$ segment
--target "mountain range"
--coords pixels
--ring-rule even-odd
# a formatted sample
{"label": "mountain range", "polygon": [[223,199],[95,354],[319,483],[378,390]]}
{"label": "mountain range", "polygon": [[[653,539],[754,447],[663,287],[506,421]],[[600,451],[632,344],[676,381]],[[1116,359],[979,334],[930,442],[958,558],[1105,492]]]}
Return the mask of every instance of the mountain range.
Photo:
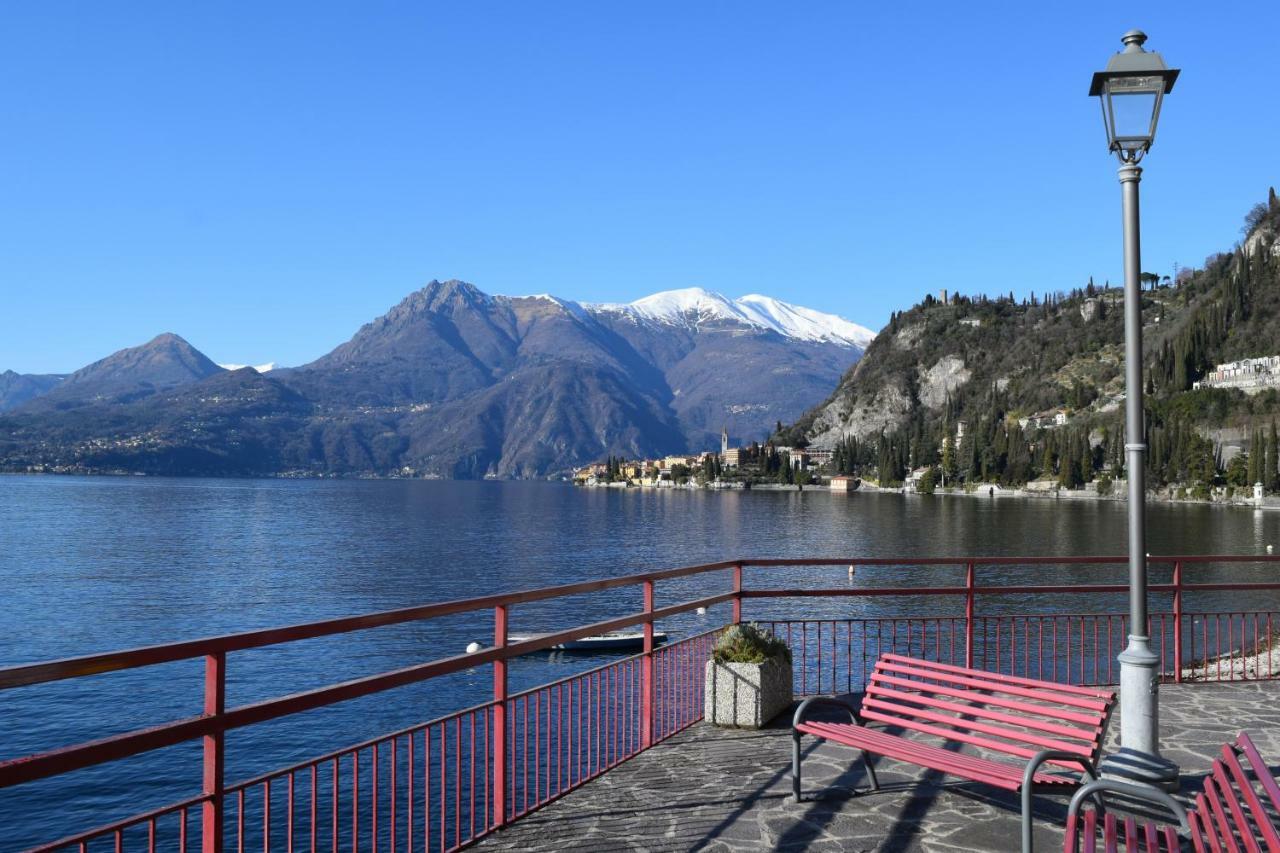
{"label": "mountain range", "polygon": [[664,292],[627,304],[585,304],[550,296],[491,296],[462,281],[431,281],[322,358],[297,368],[221,368],[177,335],[164,334],[139,347],[123,350],[65,377],[0,374],[0,467],[10,470],[110,470],[197,474],[296,474],[541,477],[611,454],[639,458],[715,446],[722,428],[737,441],[757,440],[823,398],[875,336],[873,332],[837,317],[757,295],[733,299],[696,288]]}

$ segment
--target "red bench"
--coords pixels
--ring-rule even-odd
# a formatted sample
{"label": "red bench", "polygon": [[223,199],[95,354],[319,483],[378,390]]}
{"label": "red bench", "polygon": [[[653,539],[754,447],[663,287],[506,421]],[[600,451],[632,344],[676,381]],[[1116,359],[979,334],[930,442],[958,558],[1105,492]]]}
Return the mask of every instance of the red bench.
{"label": "red bench", "polygon": [[[1115,691],[1058,684],[925,661],[887,652],[877,661],[858,709],[830,697],[813,697],[800,704],[793,721],[793,794],[801,801],[801,738],[806,734],[860,750],[873,791],[880,788],[869,756],[885,756],[1021,794],[1023,815],[1022,850],[1031,851],[1031,807],[1034,792],[1069,794],[1078,789],[1082,778],[1096,779],[1096,765],[1115,700]],[[849,714],[851,722],[823,722],[805,719],[810,708],[833,704]],[[867,727],[867,723],[878,723],[902,730],[902,735]],[[981,749],[982,755],[957,751],[963,744]],[[1080,775],[1067,775],[1066,768]]]}
{"label": "red bench", "polygon": [[[1179,820],[1183,837],[1189,834],[1195,851],[1240,851],[1280,853],[1280,834],[1275,823],[1280,812],[1280,788],[1248,734],[1241,732],[1234,743],[1225,743],[1191,809],[1186,810],[1164,792],[1108,779],[1092,782],[1077,791],[1069,807],[1064,851],[1094,853],[1098,850],[1155,853],[1172,853],[1181,849],[1179,834],[1170,825],[1127,817],[1120,819],[1108,811],[1100,816],[1097,808],[1084,808],[1085,801],[1105,792],[1120,795],[1126,800],[1161,805]],[[1242,755],[1247,759],[1253,779],[1239,759]]]}

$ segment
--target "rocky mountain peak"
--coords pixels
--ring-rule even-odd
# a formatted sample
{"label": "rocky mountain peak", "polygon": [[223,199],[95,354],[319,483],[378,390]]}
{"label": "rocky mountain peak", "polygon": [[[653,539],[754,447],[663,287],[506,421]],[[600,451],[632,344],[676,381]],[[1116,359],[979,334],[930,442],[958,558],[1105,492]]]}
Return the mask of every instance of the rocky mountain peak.
{"label": "rocky mountain peak", "polygon": [[169,387],[201,379],[223,370],[178,334],[164,332],[141,346],[122,349],[73,373],[66,381],[65,386],[96,382],[129,383],[145,383],[161,387]]}

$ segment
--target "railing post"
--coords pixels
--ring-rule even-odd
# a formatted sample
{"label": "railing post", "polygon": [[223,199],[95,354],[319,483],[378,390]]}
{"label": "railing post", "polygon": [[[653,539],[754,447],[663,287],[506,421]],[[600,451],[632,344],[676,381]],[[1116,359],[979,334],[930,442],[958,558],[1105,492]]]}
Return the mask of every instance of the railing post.
{"label": "railing post", "polygon": [[975,608],[975,567],[973,561],[966,564],[966,576],[965,585],[966,595],[965,614],[966,618],[965,637],[965,668],[974,668],[974,630]]}
{"label": "railing post", "polygon": [[[640,735],[641,749],[647,749],[653,742],[654,703],[653,624],[651,616],[643,625],[643,651],[641,675],[641,730]],[[643,583],[643,612],[651,615],[654,608],[654,582],[646,579]]]}
{"label": "railing post", "polygon": [[[203,793],[207,798],[202,805],[202,853],[222,853],[223,843],[223,832],[225,769],[225,732],[219,731],[203,737]],[[204,716],[220,717],[225,711],[225,675],[226,657],[225,652],[218,652],[205,656]]]}
{"label": "railing post", "polygon": [[1174,565],[1172,580],[1174,588],[1173,596],[1174,634],[1173,648],[1174,656],[1174,683],[1182,683],[1182,611],[1183,607],[1182,592],[1182,561],[1176,561]]}
{"label": "railing post", "polygon": [[739,624],[742,619],[742,601],[743,579],[743,568],[741,564],[737,564],[733,566],[733,592],[736,594],[732,601],[732,624]]}
{"label": "railing post", "polygon": [[[507,821],[506,804],[507,783],[506,785],[508,752],[507,735],[508,667],[506,658],[497,658],[493,663],[494,728],[493,733],[493,779],[494,827],[502,827]],[[508,606],[498,604],[495,608],[494,644],[497,649],[505,649],[508,643]]]}

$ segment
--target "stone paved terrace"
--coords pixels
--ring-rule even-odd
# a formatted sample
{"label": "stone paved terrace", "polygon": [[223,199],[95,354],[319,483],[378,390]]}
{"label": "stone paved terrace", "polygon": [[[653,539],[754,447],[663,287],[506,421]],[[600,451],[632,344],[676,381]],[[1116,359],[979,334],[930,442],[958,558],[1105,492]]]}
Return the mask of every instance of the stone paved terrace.
{"label": "stone paved terrace", "polygon": [[[822,799],[796,804],[791,800],[789,715],[760,732],[722,730],[700,723],[475,845],[481,850],[666,851],[990,851],[1019,849],[1020,810],[1016,796],[893,761],[877,760],[881,791],[870,793],[855,751],[806,739],[805,792],[826,791]],[[1165,685],[1161,687],[1162,751],[1182,767],[1184,790],[1196,791],[1220,744],[1244,730],[1250,730],[1265,758],[1280,765],[1280,681],[1234,684]],[[1061,850],[1067,799],[1039,797],[1035,843],[1037,852]],[[1111,724],[1108,751],[1118,745],[1119,711]]]}

